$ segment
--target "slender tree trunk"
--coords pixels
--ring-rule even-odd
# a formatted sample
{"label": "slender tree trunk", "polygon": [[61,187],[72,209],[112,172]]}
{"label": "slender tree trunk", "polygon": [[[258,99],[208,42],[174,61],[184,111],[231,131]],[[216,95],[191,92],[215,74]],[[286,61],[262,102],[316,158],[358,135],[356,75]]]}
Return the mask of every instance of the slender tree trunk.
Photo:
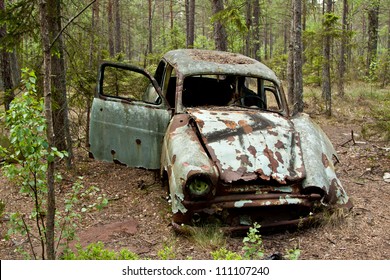
{"label": "slender tree trunk", "polygon": [[259,0],[253,0],[253,42],[254,40],[253,47],[253,56],[256,60],[260,61],[261,60],[260,49],[260,5]]}
{"label": "slender tree trunk", "polygon": [[379,23],[379,14],[380,0],[373,0],[369,2],[368,15],[368,45],[367,68],[367,73],[369,73],[372,62],[376,62],[377,60],[378,35]]}
{"label": "slender tree trunk", "polygon": [[[41,38],[44,51],[44,61],[43,65],[44,77],[44,92],[45,114],[47,129],[47,139],[50,151],[53,146],[54,140],[54,134],[52,116],[51,84],[51,53],[50,48],[49,25],[46,1],[44,0],[39,0],[40,27],[41,31]],[[54,233],[55,219],[55,203],[54,180],[54,175],[55,165],[54,161],[48,161],[47,180],[48,193],[47,202],[46,227],[46,248],[47,258],[53,260],[55,259]]]}
{"label": "slender tree trunk", "polygon": [[172,30],[174,26],[174,22],[173,9],[173,0],[170,0],[170,29]]}
{"label": "slender tree trunk", "polygon": [[247,34],[245,40],[245,55],[250,56],[252,56],[250,52],[251,50],[251,35],[252,17],[252,0],[246,0],[246,20]]}
{"label": "slender tree trunk", "polygon": [[[61,0],[46,0],[47,4],[49,37],[52,42],[52,46],[51,50],[53,54],[51,60],[51,66],[52,96],[53,112],[54,146],[61,151],[68,151],[69,155],[68,160],[68,167],[70,167],[72,156],[72,147],[68,116],[68,108],[66,90],[66,74],[64,52],[64,44],[62,35],[57,36],[61,30]],[[54,38],[58,39],[53,43]]]}
{"label": "slender tree trunk", "polygon": [[113,28],[113,5],[112,1],[114,0],[108,0],[107,5],[107,9],[108,23],[107,21],[108,27],[108,37],[109,53],[110,57],[114,57],[115,55],[114,37]]}
{"label": "slender tree trunk", "polygon": [[348,40],[348,24],[347,20],[348,14],[348,0],[343,0],[343,5],[342,26],[342,33],[341,40],[340,53],[339,66],[339,76],[337,80],[338,82],[338,94],[342,97],[343,97],[345,93],[344,89],[344,85],[346,66],[346,47]]}
{"label": "slender tree trunk", "polygon": [[[387,60],[385,64],[385,69],[384,73],[389,73],[390,69],[390,9],[388,9],[388,21],[387,26],[388,24],[387,44],[387,56],[386,58]],[[390,75],[386,74],[388,75],[385,74],[382,85],[384,87],[390,83]]]}
{"label": "slender tree trunk", "polygon": [[188,48],[192,48],[194,47],[195,35],[195,0],[189,0],[189,12],[188,17],[189,15],[188,21],[187,40],[187,46]]}
{"label": "slender tree trunk", "polygon": [[[330,23],[324,19],[324,28],[323,51],[323,56],[322,79],[322,95],[325,99],[326,111],[327,116],[331,116],[332,112],[331,91],[330,63],[331,57],[330,53],[331,47],[331,35],[329,34],[331,29]],[[326,14],[330,14],[332,11],[332,0],[326,0]],[[325,6],[325,1],[324,4]]]}
{"label": "slender tree trunk", "polygon": [[153,53],[153,47],[152,42],[153,44],[152,37],[152,30],[153,26],[152,17],[152,0],[148,0],[148,26],[149,30],[148,39],[148,52],[149,54]]}
{"label": "slender tree trunk", "polygon": [[292,0],[292,15],[291,34],[291,38],[289,58],[289,64],[288,79],[289,83],[288,94],[288,98],[293,115],[303,111],[303,89],[302,66],[302,5],[301,0]]}
{"label": "slender tree trunk", "polygon": [[[4,104],[5,110],[8,110],[11,102],[14,98],[14,94],[13,89],[14,85],[12,77],[11,54],[7,51],[6,46],[2,46],[4,47],[0,47],[1,66],[0,73],[3,81],[4,91]],[[5,23],[3,26],[0,26],[0,43],[5,37],[7,32]],[[0,0],[0,12],[5,12],[5,5],[4,0]]]}
{"label": "slender tree trunk", "polygon": [[121,20],[120,7],[119,0],[114,0],[113,7],[113,8],[115,15],[115,33],[114,31],[115,39],[115,44],[114,48],[115,50],[115,54],[117,54],[122,52],[122,45],[121,26]]}
{"label": "slender tree trunk", "polygon": [[[214,24],[214,36],[216,49],[222,51],[227,51],[227,34],[225,28],[219,20],[216,20]],[[216,14],[224,9],[223,1],[221,0],[212,0],[213,8],[213,14]]]}

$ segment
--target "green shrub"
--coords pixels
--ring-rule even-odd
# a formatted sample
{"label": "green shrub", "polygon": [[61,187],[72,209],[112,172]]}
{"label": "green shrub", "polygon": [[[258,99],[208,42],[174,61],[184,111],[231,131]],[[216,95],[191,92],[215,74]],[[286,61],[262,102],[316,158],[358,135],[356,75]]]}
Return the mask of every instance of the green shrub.
{"label": "green shrub", "polygon": [[264,251],[263,244],[261,236],[259,232],[260,227],[261,227],[258,223],[254,223],[253,225],[254,226],[249,229],[247,236],[243,239],[244,247],[243,245],[244,257],[246,259],[259,259],[263,258],[264,254]]}
{"label": "green shrub", "polygon": [[211,254],[213,258],[213,260],[241,260],[243,259],[241,255],[235,252],[230,251],[228,250],[224,247],[221,248],[215,251],[211,252]]}
{"label": "green shrub", "polygon": [[69,250],[63,253],[62,259],[67,260],[138,260],[139,256],[132,252],[126,249],[122,249],[121,251],[117,252],[112,250],[106,249],[102,242],[93,243],[89,244],[86,248],[82,248],[80,245],[76,246],[76,252]]}

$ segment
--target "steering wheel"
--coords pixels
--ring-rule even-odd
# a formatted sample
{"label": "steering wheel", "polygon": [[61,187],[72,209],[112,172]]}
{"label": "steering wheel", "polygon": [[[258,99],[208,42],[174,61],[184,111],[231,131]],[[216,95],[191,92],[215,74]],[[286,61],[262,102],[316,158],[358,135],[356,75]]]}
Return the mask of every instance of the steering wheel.
{"label": "steering wheel", "polygon": [[[239,100],[241,104],[245,103],[245,98],[246,99],[250,99],[253,98],[257,99],[261,101],[261,105],[259,107],[259,103],[258,105],[253,105],[251,106],[256,106],[260,108],[263,107],[261,108],[266,108],[266,104],[264,100],[259,96],[255,95],[245,95],[247,96],[243,96],[239,97],[232,102],[232,104],[234,104],[238,103]],[[242,102],[243,100],[244,102]]]}

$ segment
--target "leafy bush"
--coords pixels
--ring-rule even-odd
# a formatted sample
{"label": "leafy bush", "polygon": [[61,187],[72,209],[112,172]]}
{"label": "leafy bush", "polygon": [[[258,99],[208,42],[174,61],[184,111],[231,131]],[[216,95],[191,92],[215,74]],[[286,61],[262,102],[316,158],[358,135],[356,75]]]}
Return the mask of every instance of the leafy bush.
{"label": "leafy bush", "polygon": [[244,246],[243,248],[244,254],[244,258],[247,259],[259,259],[263,258],[264,254],[263,244],[261,236],[259,232],[260,227],[261,227],[258,223],[254,223],[252,228],[250,228],[246,238],[243,239]]}
{"label": "leafy bush", "polygon": [[213,260],[241,260],[243,259],[241,255],[235,252],[230,251],[228,250],[224,247],[221,248],[215,251],[211,252],[211,254],[213,258]]}
{"label": "leafy bush", "polygon": [[126,249],[123,249],[119,252],[111,250],[105,248],[104,244],[102,242],[92,243],[88,245],[84,250],[80,245],[76,246],[76,252],[69,250],[63,253],[62,259],[67,260],[138,260],[139,256],[132,252]]}
{"label": "leafy bush", "polygon": [[164,248],[159,251],[158,252],[157,254],[160,260],[172,260],[176,258],[176,256],[172,246],[169,246],[165,245]]}

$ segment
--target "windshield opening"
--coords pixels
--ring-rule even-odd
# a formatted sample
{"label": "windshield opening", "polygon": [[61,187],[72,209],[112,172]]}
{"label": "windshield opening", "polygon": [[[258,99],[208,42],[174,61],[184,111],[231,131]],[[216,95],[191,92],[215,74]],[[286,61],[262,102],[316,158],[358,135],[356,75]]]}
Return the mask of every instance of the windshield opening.
{"label": "windshield opening", "polygon": [[182,102],[185,107],[222,106],[240,106],[242,107],[280,112],[282,104],[278,87],[271,81],[255,77],[231,75],[214,75],[205,75],[189,76],[184,79],[182,95]]}

